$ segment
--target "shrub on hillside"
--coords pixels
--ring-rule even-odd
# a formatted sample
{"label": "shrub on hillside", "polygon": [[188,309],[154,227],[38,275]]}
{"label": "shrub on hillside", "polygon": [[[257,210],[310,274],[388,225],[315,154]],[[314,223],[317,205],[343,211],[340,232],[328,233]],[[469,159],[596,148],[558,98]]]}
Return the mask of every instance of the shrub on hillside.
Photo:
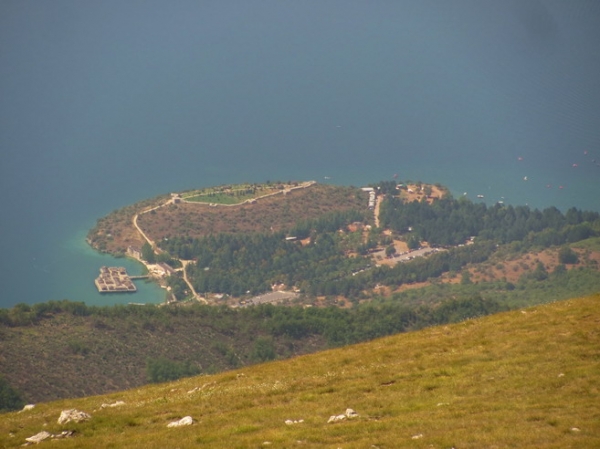
{"label": "shrub on hillside", "polygon": [[576,264],[580,261],[579,260],[577,255],[570,247],[566,246],[560,249],[558,256],[559,262],[562,264]]}
{"label": "shrub on hillside", "polygon": [[192,365],[189,361],[183,362],[176,362],[161,357],[159,358],[148,358],[146,365],[147,381],[154,383],[165,382],[182,378],[196,375],[200,372],[198,368]]}
{"label": "shrub on hillside", "polygon": [[9,384],[4,377],[0,377],[0,412],[6,412],[10,411],[17,410],[23,407],[25,403],[21,397],[20,393]]}

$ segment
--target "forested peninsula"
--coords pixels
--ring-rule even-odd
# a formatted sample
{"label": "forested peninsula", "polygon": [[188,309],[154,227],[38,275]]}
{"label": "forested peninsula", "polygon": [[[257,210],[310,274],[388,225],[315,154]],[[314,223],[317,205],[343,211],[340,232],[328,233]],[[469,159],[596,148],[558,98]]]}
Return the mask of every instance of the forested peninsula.
{"label": "forested peninsula", "polygon": [[[565,214],[553,207],[541,211],[524,206],[497,204],[491,206],[462,197],[455,200],[446,187],[415,182],[383,181],[363,188],[335,186],[310,182],[286,182],[218,187],[176,194],[150,205],[142,204],[116,212],[101,220],[89,235],[89,241],[96,248],[116,254],[137,254],[144,263],[164,263],[173,269],[164,281],[173,301],[200,300],[205,303],[237,306],[256,303],[269,292],[291,292],[288,296],[272,296],[290,303],[317,305],[334,302],[350,307],[379,295],[390,296],[412,286],[433,281],[451,283],[482,280],[515,283],[523,274],[565,270],[580,258],[568,245],[600,235],[599,213],[569,209]],[[544,253],[533,262],[496,264],[484,271],[473,267],[510,252],[513,258],[530,251]],[[582,256],[593,267],[597,262],[596,254]]]}
{"label": "forested peninsula", "polygon": [[[0,310],[0,352],[3,358],[0,386],[1,408],[9,409],[25,402],[100,394],[201,373],[207,374],[274,359],[280,359],[434,325],[455,322],[506,310],[600,292],[600,213],[572,208],[564,213],[554,207],[541,210],[503,204],[488,205],[462,197],[454,198],[444,186],[397,180],[380,182],[361,188],[306,182],[273,182],[224,186],[165,195],[120,209],[99,220],[88,236],[89,243],[99,250],[140,259],[148,268],[162,263],[172,269],[156,278],[166,287],[168,303],[165,307],[143,306],[92,307],[76,301],[55,301]],[[44,371],[43,380],[30,374]]]}

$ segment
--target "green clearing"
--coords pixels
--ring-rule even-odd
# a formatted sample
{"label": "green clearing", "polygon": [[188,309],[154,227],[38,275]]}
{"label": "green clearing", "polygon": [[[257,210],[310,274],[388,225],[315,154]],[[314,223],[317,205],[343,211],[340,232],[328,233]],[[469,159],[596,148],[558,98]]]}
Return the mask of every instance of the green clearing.
{"label": "green clearing", "polygon": [[282,190],[282,185],[260,184],[236,184],[236,185],[212,187],[183,193],[181,198],[187,201],[226,205],[234,205],[266,195],[275,193]]}
{"label": "green clearing", "polygon": [[230,205],[239,204],[243,202],[257,197],[255,194],[243,194],[233,191],[231,192],[219,192],[207,193],[196,195],[189,197],[184,197],[185,200],[195,202],[199,202],[217,204]]}
{"label": "green clearing", "polygon": [[[384,338],[361,344],[209,376],[201,376],[107,395],[39,404],[31,411],[4,414],[0,420],[0,447],[20,447],[27,438],[43,430],[56,434],[64,430],[76,430],[75,436],[60,441],[61,448],[143,447],[148,448],[178,447],[233,448],[279,447],[388,448],[406,447],[427,448],[533,447],[537,448],[600,447],[600,373],[599,294],[584,298],[574,299]],[[61,411],[71,407],[92,414],[89,422],[59,426],[56,421]],[[330,416],[344,413],[347,407],[354,409],[360,417],[331,424],[326,423]],[[191,415],[196,423],[188,427],[169,429],[167,423]],[[101,404],[125,401],[125,406],[101,409]],[[285,419],[304,421],[286,426]]]}

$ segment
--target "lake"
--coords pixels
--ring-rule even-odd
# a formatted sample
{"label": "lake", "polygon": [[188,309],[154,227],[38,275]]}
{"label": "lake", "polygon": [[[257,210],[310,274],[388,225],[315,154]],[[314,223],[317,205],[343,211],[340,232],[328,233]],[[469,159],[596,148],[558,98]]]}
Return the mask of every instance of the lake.
{"label": "lake", "polygon": [[80,2],[60,0],[47,3],[4,1],[0,7],[0,185],[5,195],[1,218],[0,307],[64,298],[94,304],[163,301],[164,290],[139,280],[137,294],[100,295],[92,283],[102,265],[124,265],[132,275],[142,269],[135,261],[98,254],[88,247],[84,238],[97,219],[118,208],[163,193],[227,183],[296,179],[358,186],[391,178],[445,184],[456,197],[465,193],[470,199],[519,205],[600,210],[600,53],[600,3],[593,1],[480,1],[476,0],[371,2],[346,1],[304,2],[256,1],[208,2]]}

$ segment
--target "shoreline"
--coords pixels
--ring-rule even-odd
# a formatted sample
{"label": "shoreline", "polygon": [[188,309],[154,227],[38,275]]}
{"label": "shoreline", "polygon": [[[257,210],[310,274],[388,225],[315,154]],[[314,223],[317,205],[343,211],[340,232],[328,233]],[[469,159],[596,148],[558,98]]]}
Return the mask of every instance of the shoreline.
{"label": "shoreline", "polygon": [[[142,264],[148,273],[148,279],[167,291],[166,304],[177,301],[165,284],[164,279],[176,271],[183,271],[182,278],[188,287],[194,300],[204,304],[208,304],[207,299],[197,293],[193,285],[187,277],[186,266],[193,261],[181,259],[174,259],[182,263],[182,268],[176,270],[164,263],[158,263],[152,264],[142,259],[140,249],[130,246],[122,253],[115,254],[97,247],[89,236],[95,228],[91,228],[86,238],[86,243],[95,251],[115,257],[128,257]],[[155,242],[144,232],[138,224],[138,218],[143,215],[167,206],[181,203],[205,205],[216,207],[222,206],[231,207],[239,207],[249,204],[253,204],[262,199],[278,195],[286,195],[295,190],[308,188],[318,183],[313,180],[294,183],[280,184],[283,188],[261,195],[247,199],[234,204],[219,204],[197,201],[188,201],[182,197],[184,192],[172,193],[164,202],[134,213],[131,219],[133,226],[143,241],[150,245],[156,256],[162,252]],[[103,269],[101,268],[101,276],[94,281],[99,292],[104,293],[134,293],[138,290],[130,283],[126,288],[121,284],[126,281],[116,277],[111,285],[97,280],[102,277]],[[117,267],[111,267],[107,269],[117,271]],[[126,207],[135,207],[137,203]],[[120,286],[118,291],[116,285]],[[167,298],[170,294],[171,299]]]}
{"label": "shoreline", "polygon": [[[119,211],[115,211],[117,215],[130,209],[134,212],[130,219],[126,220],[122,217],[120,221],[130,223],[129,228],[119,228],[133,231],[139,242],[150,245],[154,254],[158,256],[163,252],[155,242],[167,237],[160,233],[160,226],[170,223],[177,214],[190,218],[190,209],[182,208],[180,204],[188,204],[201,206],[198,221],[193,223],[197,230],[205,230],[200,223],[211,208],[222,206],[226,209],[243,208],[248,211],[253,210],[257,211],[262,209],[252,209],[252,205],[262,199],[278,195],[286,195],[294,190],[307,188],[316,184],[316,180],[283,184],[276,182],[277,190],[250,198],[246,198],[234,204],[226,203],[211,203],[207,201],[189,201],[182,197],[183,193],[173,193],[169,196],[163,195],[159,204],[155,203],[143,208],[137,203],[126,207]],[[144,266],[150,280],[161,288],[167,290],[165,302],[168,304],[177,300],[166,284],[166,279],[177,271],[183,273],[182,279],[187,286],[187,290],[191,293],[184,298],[186,299],[208,304],[208,300],[196,292],[194,286],[187,276],[186,266],[194,261],[172,257],[181,264],[181,268],[176,269],[164,263],[149,263],[142,259],[142,253],[140,249],[133,250],[130,245],[125,252],[114,253],[107,249],[101,249],[96,246],[94,241],[89,236],[98,226],[88,232],[87,244],[95,251],[115,257],[124,257],[132,259]],[[438,183],[432,184],[408,181],[395,186],[400,192],[398,196],[408,202],[417,201],[425,201],[429,203],[436,198],[441,198],[448,193],[455,197],[448,188]],[[376,226],[378,223],[378,215],[380,203],[383,198],[384,187],[391,188],[383,185],[380,194],[370,196],[368,205],[374,216]],[[219,195],[228,195],[232,197],[237,196],[236,189],[237,185],[233,184],[224,187],[220,190],[213,190]],[[142,216],[166,207],[170,209],[157,214],[155,218],[149,218],[141,223],[147,230],[143,230],[137,220]],[[313,204],[319,205],[322,214],[324,204],[331,208],[331,202],[316,202],[314,194],[309,197]],[[200,192],[204,197],[211,198],[205,192],[209,189],[188,191],[192,197],[197,197],[196,192]],[[281,223],[269,215],[272,232],[274,227]],[[136,288],[124,287],[121,291],[134,292]],[[177,231],[182,229],[175,226],[170,231],[176,230],[176,234],[166,234],[170,237],[173,235],[178,236]],[[401,255],[394,258],[394,262],[400,262],[404,259]],[[290,203],[295,203],[295,198],[284,203],[288,208]],[[359,190],[372,192],[374,188],[363,188]],[[410,254],[406,259],[411,259],[419,254]],[[271,203],[265,204],[271,208],[277,203]],[[489,207],[493,207],[488,201],[483,201]],[[307,202],[301,202],[300,205],[306,207]],[[471,202],[475,203],[479,201],[467,198]],[[170,210],[176,211],[179,205],[179,212],[170,212]],[[478,195],[479,200],[483,199],[483,195]],[[181,301],[183,295],[178,293]],[[231,214],[223,217],[231,218]],[[102,288],[97,285],[99,292]],[[298,199],[305,198],[299,195]],[[176,267],[180,264],[172,264]],[[107,292],[106,287],[102,291]],[[335,197],[330,193],[331,198]],[[106,234],[111,238],[111,234]],[[153,240],[152,235],[157,241]],[[238,232],[246,232],[242,230]]]}

